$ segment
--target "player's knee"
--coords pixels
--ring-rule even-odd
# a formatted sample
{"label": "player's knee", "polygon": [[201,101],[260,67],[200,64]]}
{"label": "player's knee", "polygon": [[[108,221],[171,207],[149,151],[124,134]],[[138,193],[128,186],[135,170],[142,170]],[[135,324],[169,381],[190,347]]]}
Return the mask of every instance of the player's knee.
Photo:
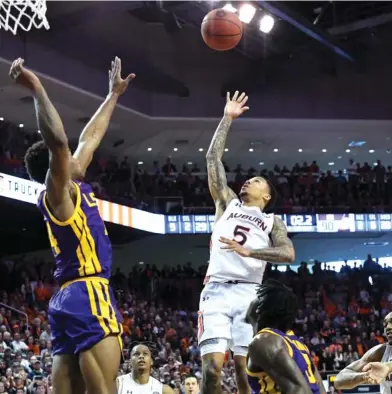
{"label": "player's knee", "polygon": [[218,362],[212,358],[203,362],[203,380],[212,384],[216,383],[217,384],[220,380],[221,373],[222,369],[222,365]]}

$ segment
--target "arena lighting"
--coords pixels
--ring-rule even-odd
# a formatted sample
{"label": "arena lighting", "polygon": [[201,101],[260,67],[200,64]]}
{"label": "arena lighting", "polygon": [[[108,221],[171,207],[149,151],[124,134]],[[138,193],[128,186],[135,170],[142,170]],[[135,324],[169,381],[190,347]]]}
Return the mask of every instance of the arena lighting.
{"label": "arena lighting", "polygon": [[276,148],[272,151],[276,152],[280,151]]}
{"label": "arena lighting", "polygon": [[172,149],[176,152],[177,150],[178,152],[178,148],[177,148]]}
{"label": "arena lighting", "polygon": [[37,130],[38,134],[41,134],[41,131],[39,130]]}
{"label": "arena lighting", "polygon": [[203,150],[203,148],[199,148],[199,151],[202,152]]}
{"label": "arena lighting", "polygon": [[322,152],[325,153],[328,151],[326,149],[322,149]]}
{"label": "arena lighting", "polygon": [[374,153],[375,152],[372,148],[371,150],[370,148],[369,153]]}
{"label": "arena lighting", "polygon": [[256,12],[256,8],[250,4],[244,4],[239,10],[239,19],[243,22],[248,24],[253,18]]}
{"label": "arena lighting", "polygon": [[352,151],[350,149],[346,149],[346,153],[350,153]]}
{"label": "arena lighting", "polygon": [[138,164],[139,165],[143,165],[143,161],[139,161]]}
{"label": "arena lighting", "polygon": [[328,165],[332,166],[336,163],[333,162],[329,162]]}
{"label": "arena lighting", "polygon": [[267,34],[273,29],[274,25],[274,19],[272,16],[268,15],[264,15],[260,20],[259,27],[260,31]]}
{"label": "arena lighting", "polygon": [[302,152],[303,151],[300,147],[300,149],[298,149],[298,152]]}
{"label": "arena lighting", "polygon": [[152,151],[152,148],[150,147],[146,149],[148,150],[146,151]]}
{"label": "arena lighting", "polygon": [[23,128],[24,126],[25,125],[21,123],[20,125],[19,123],[19,128]]}
{"label": "arena lighting", "polygon": [[227,148],[225,148],[224,151],[227,152],[230,150]]}
{"label": "arena lighting", "polygon": [[190,161],[186,164],[191,165],[194,163]]}
{"label": "arena lighting", "polygon": [[233,7],[231,3],[227,3],[224,7],[222,7],[224,10],[234,13],[238,10],[234,7]]}
{"label": "arena lighting", "polygon": [[253,152],[255,150],[253,148],[249,148],[249,152]]}
{"label": "arena lighting", "polygon": [[0,121],[4,121],[4,118],[2,117],[0,117]]}
{"label": "arena lighting", "polygon": [[264,162],[259,162],[259,165],[262,166],[264,165]]}

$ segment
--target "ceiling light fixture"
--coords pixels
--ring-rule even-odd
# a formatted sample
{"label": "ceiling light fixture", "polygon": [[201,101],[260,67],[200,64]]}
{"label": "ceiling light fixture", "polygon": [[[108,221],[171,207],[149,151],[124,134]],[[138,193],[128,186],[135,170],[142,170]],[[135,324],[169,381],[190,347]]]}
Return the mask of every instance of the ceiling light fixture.
{"label": "ceiling light fixture", "polygon": [[369,153],[374,153],[376,151],[372,149],[371,150],[370,148]]}
{"label": "ceiling light fixture", "polygon": [[244,23],[250,23],[254,16],[256,12],[256,8],[250,4],[245,4],[240,8],[239,13],[239,19]]}
{"label": "ceiling light fixture", "polygon": [[259,29],[264,33],[268,34],[273,29],[275,21],[273,17],[269,15],[264,15],[261,19],[259,25]]}
{"label": "ceiling light fixture", "polygon": [[346,153],[350,153],[352,151],[350,149],[346,149]]}
{"label": "ceiling light fixture", "polygon": [[255,150],[253,148],[249,148],[249,152],[253,152]]}
{"label": "ceiling light fixture", "polygon": [[139,161],[138,164],[139,165],[143,165],[143,161]]}
{"label": "ceiling light fixture", "polygon": [[146,149],[148,150],[146,151],[152,151],[152,148],[150,147]]}
{"label": "ceiling light fixture", "polygon": [[190,161],[186,164],[191,165],[194,163]]}
{"label": "ceiling light fixture", "polygon": [[2,117],[0,117],[0,121],[4,121],[4,118]]}
{"label": "ceiling light fixture", "polygon": [[259,162],[259,165],[262,166],[264,165],[264,162]]}
{"label": "ceiling light fixture", "polygon": [[41,131],[39,130],[37,130],[38,134],[41,134]]}
{"label": "ceiling light fixture", "polygon": [[328,151],[326,149],[322,149],[322,152],[325,153]]}
{"label": "ceiling light fixture", "polygon": [[341,159],[342,159],[342,156],[339,156],[336,158]]}
{"label": "ceiling light fixture", "polygon": [[333,162],[329,162],[328,165],[332,166],[336,163]]}
{"label": "ceiling light fixture", "polygon": [[199,148],[199,151],[202,152],[203,150],[203,148]]}
{"label": "ceiling light fixture", "polygon": [[19,127],[22,128],[24,127],[24,124],[21,123],[20,125],[19,123]]}
{"label": "ceiling light fixture", "polygon": [[300,147],[300,149],[298,149],[298,152],[302,152],[303,151]]}
{"label": "ceiling light fixture", "polygon": [[178,148],[177,148],[172,149],[176,152],[177,150],[178,152]]}
{"label": "ceiling light fixture", "polygon": [[276,148],[272,151],[276,152],[280,151]]}
{"label": "ceiling light fixture", "polygon": [[222,7],[224,10],[234,13],[238,10],[234,7],[233,7],[231,3],[227,3],[224,7]]}
{"label": "ceiling light fixture", "polygon": [[227,148],[225,148],[224,151],[227,152],[230,150]]}

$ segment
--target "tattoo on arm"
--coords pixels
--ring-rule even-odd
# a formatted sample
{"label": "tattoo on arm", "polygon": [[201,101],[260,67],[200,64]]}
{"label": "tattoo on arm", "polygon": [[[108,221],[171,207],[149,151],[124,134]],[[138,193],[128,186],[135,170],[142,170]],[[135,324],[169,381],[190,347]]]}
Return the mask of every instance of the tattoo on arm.
{"label": "tattoo on arm", "polygon": [[255,249],[250,252],[250,257],[275,263],[293,263],[295,259],[295,251],[291,240],[288,238],[287,229],[285,225],[281,219],[276,216],[275,215],[273,228],[271,234],[273,245],[271,248]]}
{"label": "tattoo on arm", "polygon": [[208,181],[211,194],[215,202],[219,202],[225,206],[234,198],[236,198],[235,193],[228,187],[225,170],[221,160],[223,155],[227,136],[229,130],[232,122],[232,119],[228,117],[223,117],[216,130],[206,156],[207,162]]}

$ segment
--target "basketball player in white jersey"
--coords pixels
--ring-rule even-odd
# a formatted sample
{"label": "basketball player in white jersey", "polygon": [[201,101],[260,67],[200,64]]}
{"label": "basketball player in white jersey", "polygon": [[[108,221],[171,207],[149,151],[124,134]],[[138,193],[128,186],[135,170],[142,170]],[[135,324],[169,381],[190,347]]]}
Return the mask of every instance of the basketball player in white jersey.
{"label": "basketball player in white jersey", "polygon": [[233,350],[239,394],[250,394],[250,389],[247,382],[246,367],[246,358],[248,346],[253,336],[252,327],[244,321],[247,308],[256,295],[256,286],[261,283],[266,262],[281,263],[294,263],[295,255],[293,245],[287,235],[287,230],[282,220],[272,214],[265,214],[264,210],[270,201],[272,191],[268,181],[261,177],[256,177],[249,180],[242,187],[239,198],[228,186],[222,159],[227,135],[233,120],[249,109],[246,105],[248,97],[243,93],[236,92],[231,99],[228,92],[223,117],[214,135],[206,157],[209,187],[216,206],[216,216],[211,242],[210,261],[205,282],[205,286],[201,294],[198,328],[203,371],[201,389],[201,394],[218,394],[222,393],[220,379],[225,353],[229,349]]}
{"label": "basketball player in white jersey", "polygon": [[151,376],[152,362],[152,357],[150,349],[146,345],[140,344],[131,349],[131,359],[132,373],[120,376],[116,379],[117,391],[118,394],[174,394],[174,390],[170,387],[161,383],[161,382]]}
{"label": "basketball player in white jersey", "polygon": [[351,389],[363,384],[380,384],[381,394],[392,394],[392,311],[384,319],[385,336],[387,337],[387,343],[378,345],[372,348],[365,353],[362,358],[352,363],[345,368],[338,374],[334,383],[335,387],[340,390],[347,389]]}

